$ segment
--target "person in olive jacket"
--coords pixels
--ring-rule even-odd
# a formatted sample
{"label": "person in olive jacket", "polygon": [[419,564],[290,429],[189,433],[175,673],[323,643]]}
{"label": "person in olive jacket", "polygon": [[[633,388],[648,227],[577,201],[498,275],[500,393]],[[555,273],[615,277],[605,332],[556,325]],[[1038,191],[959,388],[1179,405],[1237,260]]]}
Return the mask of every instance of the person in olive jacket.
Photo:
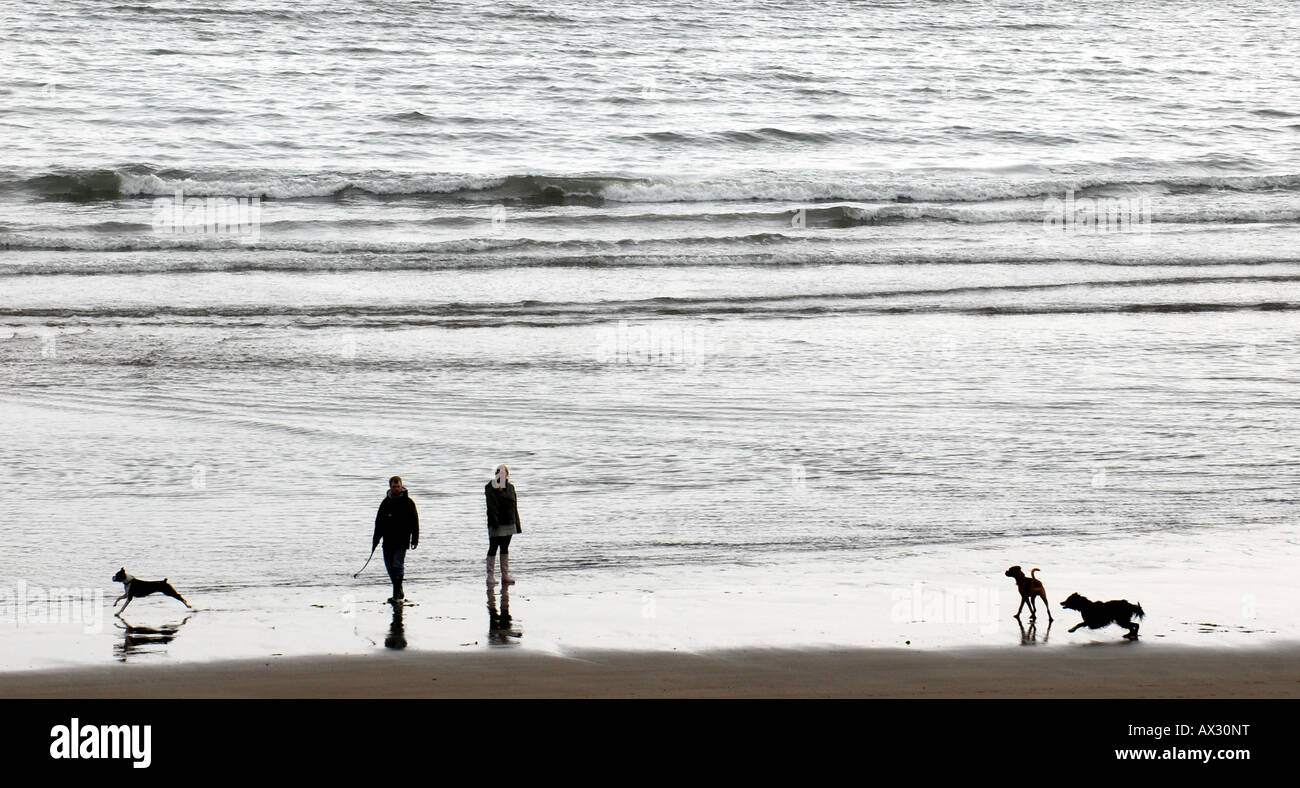
{"label": "person in olive jacket", "polygon": [[393,595],[389,602],[398,603],[405,598],[403,588],[404,562],[407,549],[415,550],[419,541],[419,525],[417,508],[404,485],[400,476],[392,476],[389,481],[390,487],[377,512],[371,552],[383,540],[383,559],[393,587]]}
{"label": "person in olive jacket", "polygon": [[485,485],[489,545],[486,562],[487,584],[490,588],[496,584],[494,576],[494,562],[499,548],[500,552],[501,580],[503,586],[514,584],[515,580],[509,573],[508,547],[513,534],[522,532],[515,488],[509,481],[509,469],[503,463],[495,471],[494,478]]}

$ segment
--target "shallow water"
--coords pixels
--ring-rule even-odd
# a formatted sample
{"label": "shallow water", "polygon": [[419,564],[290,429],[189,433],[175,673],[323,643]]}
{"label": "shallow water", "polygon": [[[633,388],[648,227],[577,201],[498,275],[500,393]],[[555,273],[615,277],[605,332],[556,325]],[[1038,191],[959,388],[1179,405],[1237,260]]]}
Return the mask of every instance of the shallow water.
{"label": "shallow water", "polygon": [[[198,610],[190,612],[173,600],[150,598],[135,601],[122,617],[114,617],[106,604],[92,604],[60,621],[38,618],[48,607],[29,603],[25,620],[0,624],[5,636],[0,660],[7,671],[106,664],[153,664],[261,657],[376,653],[390,649],[449,651],[517,649],[572,656],[588,649],[708,652],[728,648],[885,648],[939,650],[975,647],[1098,648],[1158,648],[1173,645],[1250,649],[1292,643],[1300,637],[1289,603],[1297,590],[1290,557],[1276,549],[1294,541],[1278,533],[1251,532],[1230,546],[1210,547],[1182,536],[1101,536],[1063,540],[1010,537],[950,550],[881,550],[870,560],[831,552],[774,563],[719,559],[701,567],[651,566],[561,576],[535,568],[531,552],[518,551],[511,568],[520,580],[505,597],[495,588],[490,596],[478,579],[429,577],[418,554],[408,557],[417,577],[406,584],[413,604],[396,611],[379,600],[389,591],[380,573],[324,579],[315,587],[292,586],[186,591]],[[1128,643],[1117,627],[1069,632],[1080,616],[1059,606],[1075,589],[1097,599],[1127,597],[1145,609],[1138,643]],[[1039,575],[1049,590],[1050,611],[1013,618],[1019,599],[1002,566],[1027,554],[1052,567]]]}

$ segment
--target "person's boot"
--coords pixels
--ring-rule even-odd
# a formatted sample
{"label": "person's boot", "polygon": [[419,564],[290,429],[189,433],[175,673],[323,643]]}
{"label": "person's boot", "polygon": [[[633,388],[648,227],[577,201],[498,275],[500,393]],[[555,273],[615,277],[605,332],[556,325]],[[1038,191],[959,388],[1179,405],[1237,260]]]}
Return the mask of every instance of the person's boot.
{"label": "person's boot", "polygon": [[486,560],[486,583],[488,587],[494,587],[497,582],[494,575],[495,556],[488,556]]}
{"label": "person's boot", "polygon": [[509,574],[508,567],[508,554],[502,553],[500,558],[501,566],[502,583],[503,587],[509,585],[515,584],[515,579]]}

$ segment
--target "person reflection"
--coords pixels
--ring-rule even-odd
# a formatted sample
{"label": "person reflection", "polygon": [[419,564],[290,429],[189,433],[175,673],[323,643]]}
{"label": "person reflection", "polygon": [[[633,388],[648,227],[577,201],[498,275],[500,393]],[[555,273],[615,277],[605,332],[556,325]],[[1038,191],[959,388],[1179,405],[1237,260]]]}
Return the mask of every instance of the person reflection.
{"label": "person reflection", "polygon": [[510,613],[509,606],[509,586],[503,586],[500,595],[500,608],[497,604],[497,591],[490,586],[487,590],[487,603],[489,615],[489,623],[488,642],[492,645],[516,645],[518,638],[522,637],[522,633],[516,625]]}
{"label": "person reflection", "polygon": [[407,643],[404,632],[404,625],[403,616],[405,606],[399,603],[392,606],[392,618],[389,631],[385,639],[384,644],[386,648],[397,650],[406,649]]}

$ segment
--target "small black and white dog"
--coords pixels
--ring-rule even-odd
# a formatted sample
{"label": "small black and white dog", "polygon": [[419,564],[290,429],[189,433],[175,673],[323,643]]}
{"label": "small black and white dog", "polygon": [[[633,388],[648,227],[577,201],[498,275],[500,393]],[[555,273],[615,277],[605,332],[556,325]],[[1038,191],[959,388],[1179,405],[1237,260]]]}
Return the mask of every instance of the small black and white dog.
{"label": "small black and white dog", "polygon": [[1067,631],[1071,633],[1084,626],[1097,629],[1113,623],[1128,629],[1128,633],[1122,637],[1132,640],[1137,640],[1139,625],[1130,619],[1134,617],[1141,619],[1145,614],[1140,604],[1131,603],[1126,600],[1113,600],[1105,602],[1091,601],[1077,593],[1072,593],[1068,599],[1061,603],[1061,607],[1078,611],[1083,617],[1083,621]]}
{"label": "small black and white dog", "polygon": [[127,601],[117,613],[119,616],[135,598],[149,595],[155,593],[160,593],[178,600],[185,604],[189,609],[195,609],[171,585],[167,579],[160,581],[148,581],[133,577],[122,568],[113,576],[112,581],[123,583],[124,589],[123,595],[114,600],[114,606],[123,599]]}

